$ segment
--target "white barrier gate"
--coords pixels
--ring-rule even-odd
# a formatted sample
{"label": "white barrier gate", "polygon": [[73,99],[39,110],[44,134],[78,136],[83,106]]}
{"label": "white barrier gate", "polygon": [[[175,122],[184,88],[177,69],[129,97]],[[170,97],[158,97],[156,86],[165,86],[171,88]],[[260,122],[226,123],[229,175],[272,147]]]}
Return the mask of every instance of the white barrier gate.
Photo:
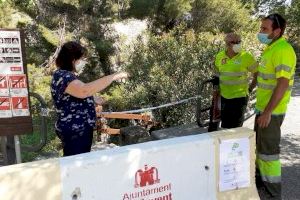
{"label": "white barrier gate", "polygon": [[5,167],[0,168],[0,196],[10,200],[37,200],[41,199],[75,200],[172,200],[247,199],[259,199],[254,182],[254,149],[255,139],[253,131],[243,128],[224,131],[163,140],[133,145],[68,157]]}

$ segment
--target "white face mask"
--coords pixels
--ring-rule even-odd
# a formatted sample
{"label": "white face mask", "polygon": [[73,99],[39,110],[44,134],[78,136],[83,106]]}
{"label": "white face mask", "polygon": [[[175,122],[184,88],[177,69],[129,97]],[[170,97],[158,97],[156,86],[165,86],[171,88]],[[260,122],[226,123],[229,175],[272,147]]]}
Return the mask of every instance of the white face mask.
{"label": "white face mask", "polygon": [[242,49],[241,43],[237,44],[234,44],[232,47],[233,51],[236,53],[240,53]]}
{"label": "white face mask", "polygon": [[78,60],[80,61],[76,64],[75,65],[75,69],[77,73],[82,73],[82,72],[84,68],[87,63],[87,62],[83,60]]}

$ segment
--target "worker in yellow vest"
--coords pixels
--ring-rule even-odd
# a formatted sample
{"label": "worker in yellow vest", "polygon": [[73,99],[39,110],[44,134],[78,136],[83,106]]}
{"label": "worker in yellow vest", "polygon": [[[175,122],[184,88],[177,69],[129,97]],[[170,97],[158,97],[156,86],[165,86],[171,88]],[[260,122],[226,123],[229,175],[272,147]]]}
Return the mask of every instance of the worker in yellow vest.
{"label": "worker in yellow vest", "polygon": [[[252,91],[256,84],[257,68],[258,64],[252,55],[246,51],[242,50],[241,41],[241,37],[235,33],[230,33],[225,36],[226,49],[218,53],[216,56],[215,62],[216,70],[219,76],[219,83],[221,99],[221,128],[234,128],[243,126],[244,116],[248,100],[249,90]],[[253,74],[252,82],[249,87],[249,74]]]}
{"label": "worker in yellow vest", "polygon": [[260,42],[267,45],[262,54],[258,69],[257,86],[257,99],[256,106],[257,114],[255,122],[255,129],[257,136],[257,160],[256,160],[258,171],[260,176],[257,177],[257,188],[261,186],[266,189],[267,193],[275,199],[281,199],[281,166],[279,158],[280,148],[281,126],[287,109],[287,105],[290,99],[291,93],[291,89],[293,85],[296,62],[296,55],[293,48],[282,36],[284,33],[286,25],[286,21],[280,14],[272,14],[262,19],[261,24],[260,31],[257,36]]}

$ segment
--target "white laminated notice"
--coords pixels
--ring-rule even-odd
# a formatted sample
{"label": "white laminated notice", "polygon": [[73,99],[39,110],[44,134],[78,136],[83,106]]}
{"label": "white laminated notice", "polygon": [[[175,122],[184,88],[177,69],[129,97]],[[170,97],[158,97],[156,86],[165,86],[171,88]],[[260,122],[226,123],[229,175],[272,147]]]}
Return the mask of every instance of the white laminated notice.
{"label": "white laminated notice", "polygon": [[24,74],[22,55],[22,50],[20,36],[20,32],[18,31],[12,31],[0,30],[0,73],[3,74]]}
{"label": "white laminated notice", "polygon": [[219,179],[219,189],[221,192],[224,191],[232,190],[241,188],[250,187],[250,142],[248,137],[245,138],[235,139],[222,140],[220,144],[220,156]]}

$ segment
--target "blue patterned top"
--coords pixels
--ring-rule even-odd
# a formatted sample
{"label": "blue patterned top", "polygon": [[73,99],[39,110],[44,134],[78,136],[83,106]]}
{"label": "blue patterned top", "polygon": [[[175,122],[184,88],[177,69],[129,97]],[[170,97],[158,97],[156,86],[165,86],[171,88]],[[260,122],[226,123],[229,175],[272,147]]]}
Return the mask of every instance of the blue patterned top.
{"label": "blue patterned top", "polygon": [[65,92],[66,87],[67,89],[68,84],[74,80],[78,79],[76,75],[70,71],[58,69],[54,72],[51,83],[51,92],[58,118],[56,124],[56,129],[62,131],[81,131],[88,127],[94,127],[96,122],[96,114],[94,102],[94,98],[92,96],[83,99],[77,98],[66,93]]}

